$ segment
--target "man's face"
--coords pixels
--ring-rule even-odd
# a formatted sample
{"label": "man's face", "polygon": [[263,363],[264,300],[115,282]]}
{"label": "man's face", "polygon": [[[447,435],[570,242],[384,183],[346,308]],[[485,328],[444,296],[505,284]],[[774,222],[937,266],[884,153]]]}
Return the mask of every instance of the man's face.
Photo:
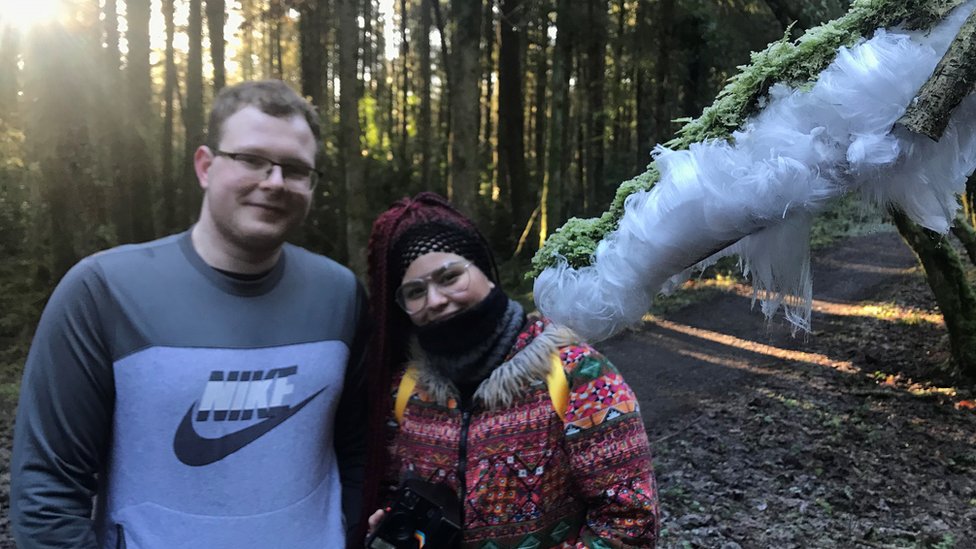
{"label": "man's face", "polygon": [[[244,163],[202,146],[196,152],[194,159],[197,176],[205,193],[200,222],[210,225],[220,241],[215,244],[226,247],[232,254],[234,249],[248,253],[273,253],[284,241],[288,231],[302,222],[310,207],[312,193],[308,189],[286,183],[279,165],[272,167],[269,175],[258,175]],[[222,127],[219,151],[232,154],[248,153],[286,164],[315,167],[316,141],[308,124],[300,114],[285,118],[273,117],[252,106],[247,106],[226,119]]]}

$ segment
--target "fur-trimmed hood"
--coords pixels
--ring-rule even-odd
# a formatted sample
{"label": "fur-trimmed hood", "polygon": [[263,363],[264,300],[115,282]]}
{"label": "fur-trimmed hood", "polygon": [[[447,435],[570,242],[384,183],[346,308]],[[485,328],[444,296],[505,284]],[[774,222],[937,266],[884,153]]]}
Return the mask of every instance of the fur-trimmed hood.
{"label": "fur-trimmed hood", "polygon": [[[537,383],[544,383],[550,370],[550,357],[562,347],[579,341],[579,337],[570,328],[554,323],[547,323],[544,329],[521,350],[505,362],[500,365],[480,384],[473,397],[476,404],[486,410],[495,410],[510,406],[516,398],[525,393],[526,388]],[[425,392],[430,399],[444,406],[452,398],[458,398],[459,392],[453,383],[438,372],[429,364],[426,354],[414,338],[411,347],[412,360],[407,364],[418,372],[417,387]],[[522,332],[523,334],[539,319],[530,317]]]}

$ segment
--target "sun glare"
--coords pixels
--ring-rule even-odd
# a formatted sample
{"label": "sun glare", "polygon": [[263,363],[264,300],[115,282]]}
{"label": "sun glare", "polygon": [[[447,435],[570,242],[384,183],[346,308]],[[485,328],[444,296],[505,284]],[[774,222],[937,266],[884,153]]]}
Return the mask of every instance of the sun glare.
{"label": "sun glare", "polygon": [[27,30],[36,25],[51,21],[57,17],[61,8],[62,0],[34,0],[30,1],[18,0],[0,0],[0,27],[10,26],[19,30]]}

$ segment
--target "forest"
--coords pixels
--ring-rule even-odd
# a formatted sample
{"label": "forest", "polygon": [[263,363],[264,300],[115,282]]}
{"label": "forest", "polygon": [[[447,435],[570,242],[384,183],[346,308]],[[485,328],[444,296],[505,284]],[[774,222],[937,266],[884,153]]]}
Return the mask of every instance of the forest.
{"label": "forest", "polygon": [[[39,315],[58,280],[80,258],[120,244],[145,241],[190,228],[199,213],[201,192],[190,160],[205,138],[208,108],[218,89],[243,80],[273,78],[289,83],[319,109],[324,145],[316,162],[323,173],[308,219],[291,241],[347,264],[363,277],[370,224],[393,200],[427,189],[443,193],[482,227],[497,252],[505,285],[527,298],[533,254],[570,218],[598,216],[610,207],[620,184],[647,172],[654,146],[666,143],[707,108],[725,85],[772,42],[788,43],[852,7],[845,0],[87,0],[0,0],[0,508],[0,547],[5,546],[9,437],[22,369]],[[868,213],[843,201],[814,224],[814,246],[831,244],[833,236],[885,220],[898,236],[869,236],[829,251],[819,265],[827,288],[864,283],[865,291],[844,299],[885,299],[881,308],[856,302],[851,313],[815,305],[813,338],[788,338],[748,309],[748,288],[724,275],[688,283],[689,293],[661,300],[640,333],[607,344],[641,397],[642,410],[661,420],[648,421],[664,512],[664,547],[816,546],[964,548],[976,519],[976,456],[973,452],[976,399],[976,233],[973,229],[976,178],[971,178],[950,238],[919,227],[898,211]],[[694,356],[694,386],[711,387],[691,419],[667,408],[668,398],[685,399],[677,385],[657,384],[643,363],[660,358],[680,362]],[[774,363],[751,343],[711,352],[714,343],[680,341],[693,316],[722,324],[707,328],[739,342],[753,338],[787,350]],[[756,391],[725,391],[727,379],[708,370],[720,363],[767,380]],[[830,270],[853,256],[873,265],[864,273]],[[961,0],[921,0],[907,4],[959,5]],[[887,273],[886,286],[870,286],[876,273]]]}
{"label": "forest", "polygon": [[318,163],[325,175],[298,243],[363,271],[365,242],[372,219],[394,199],[426,189],[444,193],[486,229],[501,258],[512,261],[511,272],[519,272],[543,240],[568,217],[595,215],[608,206],[618,183],[646,170],[654,143],[668,140],[684,118],[698,115],[737,67],[769,42],[844,12],[841,2],[621,0],[456,0],[178,1],[146,2],[45,0],[29,4],[5,3],[0,11],[0,255],[0,364],[11,393],[38,313],[53,285],[81,257],[118,244],[143,241],[187,228],[198,214],[200,192],[189,160],[203,138],[209,101],[222,86],[247,79],[282,78],[319,108],[325,144]]}

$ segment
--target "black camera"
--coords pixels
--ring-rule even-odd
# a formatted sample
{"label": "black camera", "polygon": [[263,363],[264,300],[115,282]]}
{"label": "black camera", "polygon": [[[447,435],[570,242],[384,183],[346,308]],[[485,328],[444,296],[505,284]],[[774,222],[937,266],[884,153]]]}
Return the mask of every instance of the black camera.
{"label": "black camera", "polygon": [[401,484],[397,499],[376,529],[374,533],[367,538],[366,547],[370,549],[417,549],[425,547],[450,549],[460,545],[460,507],[456,494],[447,485],[430,483],[414,478],[406,480]]}

